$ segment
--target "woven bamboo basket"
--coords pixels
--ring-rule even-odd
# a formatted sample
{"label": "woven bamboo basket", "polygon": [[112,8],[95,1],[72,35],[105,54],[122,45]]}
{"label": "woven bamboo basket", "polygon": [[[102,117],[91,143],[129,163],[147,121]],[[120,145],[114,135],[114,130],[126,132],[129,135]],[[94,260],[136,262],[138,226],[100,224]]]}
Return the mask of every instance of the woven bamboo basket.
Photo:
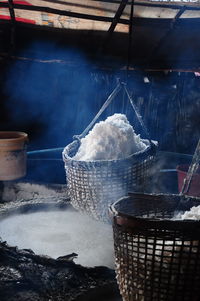
{"label": "woven bamboo basket", "polygon": [[[97,161],[78,161],[73,159],[80,145],[80,138],[84,137],[100,115],[123,86],[120,83],[108,98],[98,113],[93,120],[81,135],[76,137],[74,141],[63,149],[63,158],[65,165],[67,183],[72,205],[80,211],[87,213],[96,219],[105,221],[109,220],[108,209],[110,204],[128,193],[128,191],[144,191],[151,174],[151,169],[154,162],[157,148],[157,142],[149,139],[143,139],[143,142],[147,145],[145,149],[130,156],[124,159],[117,160]],[[139,116],[134,105],[132,100],[128,94],[129,99],[133,107],[137,117]],[[141,123],[140,118],[139,121]]]}
{"label": "woven bamboo basket", "polygon": [[103,161],[77,161],[72,158],[76,153],[79,147],[80,142],[75,140],[64,149],[63,155],[69,192],[72,205],[77,209],[85,212],[97,219],[102,220],[108,220],[108,206],[120,197],[126,195],[130,191],[143,191],[148,182],[149,177],[151,173],[151,169],[155,156],[156,144],[149,145],[145,150],[132,155],[126,159]]}
{"label": "woven bamboo basket", "polygon": [[110,207],[110,212],[113,217],[113,223],[115,259],[117,279],[121,294],[124,301],[169,301],[173,300],[182,301],[195,301],[200,300],[200,221],[188,220],[173,220],[173,218],[178,206],[180,210],[189,210],[192,206],[196,206],[200,205],[200,198],[189,197],[177,195],[154,195],[134,193],[122,198]]}

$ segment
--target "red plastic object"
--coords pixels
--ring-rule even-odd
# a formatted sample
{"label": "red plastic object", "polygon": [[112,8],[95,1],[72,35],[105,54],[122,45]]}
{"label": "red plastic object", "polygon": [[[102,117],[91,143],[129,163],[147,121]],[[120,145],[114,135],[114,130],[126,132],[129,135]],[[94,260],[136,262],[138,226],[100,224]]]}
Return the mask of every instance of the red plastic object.
{"label": "red plastic object", "polygon": [[[196,175],[195,173],[194,175],[191,182],[189,190],[187,193],[187,195],[194,196],[200,196],[200,167],[197,171]],[[178,180],[178,186],[179,192],[181,192],[186,175],[189,168],[189,165],[180,165],[175,169],[177,170]]]}
{"label": "red plastic object", "polygon": [[28,5],[32,5],[32,4],[26,1],[21,1],[15,0],[17,1],[14,0],[13,3],[16,4]]}
{"label": "red plastic object", "polygon": [[[37,23],[33,20],[22,18],[16,17],[16,21],[26,23],[34,24]],[[10,16],[2,15],[0,15],[0,19],[5,20],[10,20],[11,19]]]}
{"label": "red plastic object", "polygon": [[[36,24],[36,21],[34,20],[24,18],[16,17],[15,20],[19,22],[34,24]],[[13,2],[14,4],[29,5],[31,6],[32,4],[26,1],[22,1],[14,0]],[[9,20],[11,19],[10,15],[0,15],[0,20]]]}

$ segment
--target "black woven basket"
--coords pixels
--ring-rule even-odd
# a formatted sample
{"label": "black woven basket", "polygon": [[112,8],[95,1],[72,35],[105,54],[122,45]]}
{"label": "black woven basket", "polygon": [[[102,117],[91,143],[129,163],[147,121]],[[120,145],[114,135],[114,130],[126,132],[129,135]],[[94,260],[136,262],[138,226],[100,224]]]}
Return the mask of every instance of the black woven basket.
{"label": "black woven basket", "polygon": [[75,137],[75,140],[66,147],[63,152],[63,158],[65,165],[67,183],[72,205],[80,211],[87,213],[96,219],[106,221],[109,219],[108,214],[108,209],[109,205],[121,197],[125,195],[130,191],[144,191],[145,188],[151,174],[151,168],[154,161],[157,149],[157,142],[149,139],[143,139],[143,142],[147,145],[145,149],[126,158],[117,160],[81,161],[74,160],[73,158],[77,152],[80,145],[80,139],[85,136],[105,109],[120,90],[124,88],[126,93],[133,108],[138,121],[146,135],[148,138],[148,134],[139,114],[124,84],[119,83],[115,89],[108,98],[93,120],[84,131],[81,135]]}
{"label": "black woven basket", "polygon": [[188,210],[193,206],[200,206],[200,199],[182,196],[182,203],[179,195],[160,195],[138,194],[134,193],[119,200],[110,207],[110,212],[113,217],[114,245],[115,249],[117,281],[124,301],[147,300],[163,301],[166,300],[195,301],[200,300],[200,221],[186,220],[172,220],[178,205],[179,209]]}

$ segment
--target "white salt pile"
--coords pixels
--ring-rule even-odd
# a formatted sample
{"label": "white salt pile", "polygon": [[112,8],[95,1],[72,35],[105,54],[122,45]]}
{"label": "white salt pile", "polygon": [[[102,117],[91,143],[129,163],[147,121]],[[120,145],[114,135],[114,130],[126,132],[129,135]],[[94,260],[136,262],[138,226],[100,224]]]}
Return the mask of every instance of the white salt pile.
{"label": "white salt pile", "polygon": [[175,217],[175,219],[179,219],[183,220],[187,219],[194,220],[200,220],[200,206],[193,206],[189,211],[185,211],[182,215],[182,213],[177,214]]}
{"label": "white salt pile", "polygon": [[140,135],[137,135],[129,122],[124,114],[115,114],[108,117],[105,121],[101,121],[98,123],[96,123],[92,130],[88,134],[88,135],[81,139],[81,144],[76,155],[72,159],[85,161],[104,160],[114,160],[128,157],[130,155],[145,149],[147,146],[140,137]]}
{"label": "white salt pile", "polygon": [[8,242],[12,246],[17,246],[20,248],[30,248],[37,254],[49,255],[54,258],[77,252],[78,256],[74,261],[76,263],[91,267],[96,266],[106,266],[114,269],[114,260],[113,237],[112,229],[111,225],[105,224],[94,220],[87,216],[71,210],[59,211],[55,211],[39,212],[15,215],[6,218],[0,222],[0,237]]}

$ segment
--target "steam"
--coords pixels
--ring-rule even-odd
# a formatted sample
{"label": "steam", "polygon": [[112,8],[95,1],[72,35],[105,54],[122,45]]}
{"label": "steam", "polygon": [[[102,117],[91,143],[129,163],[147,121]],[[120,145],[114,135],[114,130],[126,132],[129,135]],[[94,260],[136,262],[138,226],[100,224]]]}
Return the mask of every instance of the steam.
{"label": "steam", "polygon": [[[62,59],[72,64],[41,63],[36,61],[16,61],[8,68],[6,76],[7,78],[4,88],[6,99],[5,105],[9,118],[6,130],[13,129],[26,131],[29,135],[29,149],[39,149],[51,147],[61,147],[70,142],[73,136],[80,133],[88,124],[95,114],[97,109],[99,98],[104,99],[105,90],[102,87],[103,78],[95,82],[91,71],[93,67],[85,54],[75,49],[64,49],[53,44],[55,43],[39,42],[35,42],[22,52],[20,56],[31,56],[31,58],[47,60],[48,59]],[[95,105],[91,103],[91,99],[98,99]],[[76,68],[72,65],[76,61]]]}
{"label": "steam", "polygon": [[[34,42],[16,54],[20,57],[27,57],[35,60],[10,61],[9,65],[2,77],[3,106],[0,112],[1,116],[1,130],[19,130],[27,132],[30,138],[29,149],[39,149],[61,147],[71,142],[73,135],[79,135],[89,123],[110,93],[116,86],[116,77],[124,79],[126,71],[117,71],[113,64],[113,71],[98,69],[93,59],[79,49],[71,48],[58,42],[48,42],[43,40]],[[126,79],[130,92],[148,130],[151,138],[159,142],[160,150],[188,153],[193,153],[199,136],[199,85],[200,77],[196,77],[191,73],[170,72],[149,73],[136,71],[131,73]],[[136,127],[135,116],[126,98],[122,93],[109,107],[103,118],[118,112],[125,113],[131,123]],[[183,55],[191,58],[191,53],[183,51]],[[138,125],[136,132],[141,134],[141,129]]]}
{"label": "steam", "polygon": [[71,210],[58,211],[38,212],[34,213],[14,215],[5,219],[0,222],[0,236],[11,245],[21,248],[29,248],[38,254],[48,255],[55,258],[69,254],[74,252],[78,254],[78,258],[74,262],[90,267],[97,266],[106,266],[114,269],[114,260],[113,239],[112,228],[110,225],[95,221],[87,216]]}

